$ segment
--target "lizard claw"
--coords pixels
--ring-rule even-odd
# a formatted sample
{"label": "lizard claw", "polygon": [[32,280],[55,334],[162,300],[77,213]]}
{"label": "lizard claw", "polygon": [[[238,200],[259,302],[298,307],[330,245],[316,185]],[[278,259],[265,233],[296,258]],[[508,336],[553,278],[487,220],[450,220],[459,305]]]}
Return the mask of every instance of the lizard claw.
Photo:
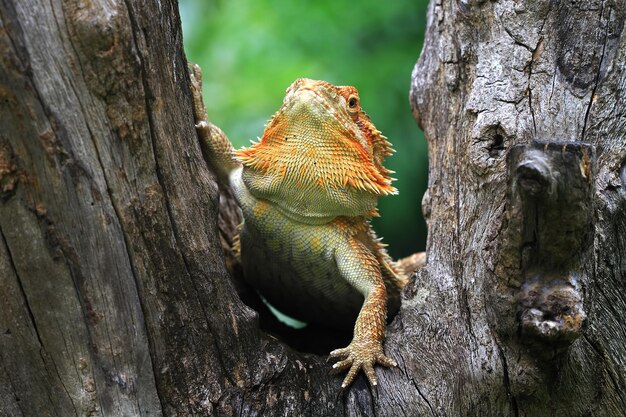
{"label": "lizard claw", "polygon": [[340,371],[348,369],[348,373],[345,378],[342,384],[342,389],[348,387],[354,380],[361,369],[363,370],[372,388],[377,387],[377,378],[374,369],[374,364],[378,364],[389,367],[394,367],[398,364],[393,360],[385,355],[382,348],[382,343],[368,340],[360,341],[353,340],[348,347],[334,350],[330,354],[330,358],[341,360],[333,365],[333,371]]}

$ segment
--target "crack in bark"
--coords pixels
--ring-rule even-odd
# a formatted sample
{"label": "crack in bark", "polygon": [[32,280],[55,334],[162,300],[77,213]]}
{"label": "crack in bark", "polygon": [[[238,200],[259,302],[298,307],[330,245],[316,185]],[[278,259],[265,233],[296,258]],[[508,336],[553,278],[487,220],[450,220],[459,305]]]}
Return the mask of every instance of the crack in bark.
{"label": "crack in bark", "polygon": [[544,38],[540,37],[535,48],[531,52],[531,60],[528,65],[528,85],[527,87],[529,108],[533,124],[533,133],[535,137],[537,134],[537,130],[536,123],[535,114],[532,102],[532,95],[531,80],[533,73],[533,64],[538,57],[535,56],[538,50],[543,47]]}
{"label": "crack in bark", "polygon": [[503,349],[500,345],[497,340],[494,340],[500,356],[503,369],[503,381],[505,390],[512,406],[515,417],[519,417],[520,414],[516,398],[515,397],[511,390],[509,374],[508,365],[506,357]]}
{"label": "crack in bark", "polygon": [[437,415],[433,407],[429,401],[419,388],[419,387],[415,380],[409,373],[406,368],[406,362],[404,361],[402,362],[403,366],[402,368],[404,372],[404,373],[409,380],[410,380],[412,384],[415,388],[418,394],[427,405],[430,410],[431,414],[435,417],[437,417]]}
{"label": "crack in bark", "polygon": [[533,53],[533,48],[516,39],[514,35],[512,33],[509,28],[508,28],[502,23],[503,24],[503,28],[504,30],[507,34],[513,41],[516,45],[523,47],[529,51],[529,52]]}
{"label": "crack in bark", "polygon": [[[609,29],[610,25],[608,23],[610,20],[612,8],[609,8],[608,16],[605,20],[607,23],[605,30],[604,37],[600,59],[597,70],[594,86],[591,92],[590,100],[586,110],[580,140],[584,142],[588,121],[589,115],[594,102],[595,98],[596,91],[600,81],[600,77],[605,56],[606,48],[608,40]],[[600,24],[601,24],[605,6],[605,1],[603,1],[600,10]]]}
{"label": "crack in bark", "polygon": [[428,400],[425,396],[420,390],[417,384],[413,378],[410,378],[411,381],[417,391],[419,395],[425,402],[428,406],[433,416],[436,417],[437,415],[435,411],[432,406]]}
{"label": "crack in bark", "polygon": [[550,95],[548,101],[549,104],[551,104],[552,99],[554,92],[555,85],[556,79],[556,70],[552,75],[552,81]]}
{"label": "crack in bark", "polygon": [[[11,391],[12,394],[16,405],[19,410],[22,417],[26,416],[24,409],[22,407],[22,403],[23,403],[20,399],[16,394],[18,391],[14,385],[12,380],[11,378],[7,376],[6,380],[8,380],[8,384],[10,385]],[[0,374],[3,375],[8,374],[8,373],[4,368],[2,365],[3,363],[0,359]],[[48,393],[48,397],[49,401],[51,399],[49,394]],[[18,416],[13,416],[16,417]]]}
{"label": "crack in bark", "polygon": [[499,98],[495,97],[497,98],[494,98],[495,101],[508,104],[512,104],[516,106],[520,104],[523,100],[524,102],[524,97],[519,98],[521,99],[515,100],[510,100]]}
{"label": "crack in bark", "polygon": [[[619,384],[614,375],[611,369],[604,369],[614,387],[614,390],[622,401],[622,403],[626,404],[626,397],[623,391],[619,389]],[[606,361],[607,357],[606,352],[602,348],[598,346],[598,343],[591,340],[587,334],[583,334],[583,339],[591,346],[594,351]]]}
{"label": "crack in bark", "polygon": [[[467,329],[469,334],[475,343],[477,339],[473,328],[472,321],[472,314],[468,298],[468,293],[466,288],[462,287],[459,292],[460,306],[462,306],[464,312]],[[461,276],[463,276],[464,270],[462,263],[460,267],[461,271]]]}
{"label": "crack in bark", "polygon": [[23,283],[15,263],[9,246],[5,236],[0,227],[0,239],[5,247],[8,258],[9,264],[12,270],[15,275],[17,284],[25,306],[34,331],[41,348],[43,349],[44,344],[43,342],[36,323],[34,315],[27,297],[26,292],[24,288]]}
{"label": "crack in bark", "polygon": [[[544,38],[541,36],[537,42],[537,45],[533,48],[526,44],[516,39],[514,35],[511,33],[510,29],[503,25],[504,30],[507,34],[513,41],[515,45],[521,46],[531,53],[531,59],[527,66],[528,70],[528,76],[527,80],[528,84],[526,90],[528,94],[528,103],[531,116],[533,124],[533,133],[536,137],[537,130],[535,116],[535,114],[532,103],[532,89],[530,85],[532,74],[533,76],[532,66],[536,59],[535,54],[539,49],[543,47]],[[543,23],[542,28],[545,23],[546,18]]]}
{"label": "crack in bark", "polygon": [[[21,279],[10,248],[1,228],[0,229],[0,240],[5,248],[8,256],[9,264],[16,278],[19,290],[30,321],[40,346],[39,353],[42,363],[46,367],[46,359],[44,355],[45,349],[43,341],[36,322],[35,317],[29,302]],[[50,357],[50,361],[59,381],[65,392],[67,397],[72,405],[75,415],[78,417],[79,413],[73,400],[64,382],[52,357]],[[49,390],[45,390],[51,405],[53,402]]]}
{"label": "crack in bark", "polygon": [[[70,401],[75,411],[76,416],[79,416],[79,413],[70,396],[69,392],[66,387],[53,359],[51,358],[52,363],[56,374],[64,390],[70,399]],[[65,338],[63,338],[63,341],[66,348],[66,351],[70,352],[70,351],[65,342]],[[62,330],[58,329],[59,334],[62,336]],[[82,380],[79,375],[78,380]],[[77,370],[76,368],[73,369]]]}

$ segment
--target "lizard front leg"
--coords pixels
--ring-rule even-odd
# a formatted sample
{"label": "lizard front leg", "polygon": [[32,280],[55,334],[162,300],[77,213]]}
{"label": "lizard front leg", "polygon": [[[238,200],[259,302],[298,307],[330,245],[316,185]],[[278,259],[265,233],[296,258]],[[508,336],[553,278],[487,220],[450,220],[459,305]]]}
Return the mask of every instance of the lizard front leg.
{"label": "lizard front leg", "polygon": [[349,346],[331,352],[329,357],[341,360],[333,365],[333,369],[338,370],[350,369],[342,384],[342,388],[350,386],[361,368],[364,372],[371,386],[378,385],[374,367],[376,363],[389,367],[397,366],[396,362],[384,354],[382,345],[386,327],[387,305],[387,295],[379,264],[375,256],[357,239],[351,238],[347,248],[338,248],[335,256],[341,275],[355,288],[364,295],[365,299],[355,324],[353,338]]}
{"label": "lizard front leg", "polygon": [[228,184],[230,174],[235,170],[241,167],[241,163],[236,160],[233,155],[234,151],[232,144],[224,132],[218,127],[209,122],[202,96],[202,75],[200,67],[195,64],[190,64],[189,69],[196,131],[199,137],[202,150],[205,159],[213,169],[222,183]]}

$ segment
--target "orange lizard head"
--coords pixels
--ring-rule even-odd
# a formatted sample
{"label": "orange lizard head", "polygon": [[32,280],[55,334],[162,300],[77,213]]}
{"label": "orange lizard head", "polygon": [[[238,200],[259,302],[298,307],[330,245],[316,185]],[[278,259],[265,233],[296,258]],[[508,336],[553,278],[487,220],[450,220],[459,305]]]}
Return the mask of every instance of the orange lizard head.
{"label": "orange lizard head", "polygon": [[349,86],[335,86],[330,83],[302,78],[295,81],[287,90],[282,106],[268,123],[261,139],[250,147],[236,151],[236,157],[244,164],[243,177],[244,183],[255,197],[269,200],[290,214],[310,220],[340,216],[375,215],[378,196],[398,193],[391,183],[390,172],[382,164],[384,158],[393,152],[387,139],[377,130],[361,107],[357,90]]}

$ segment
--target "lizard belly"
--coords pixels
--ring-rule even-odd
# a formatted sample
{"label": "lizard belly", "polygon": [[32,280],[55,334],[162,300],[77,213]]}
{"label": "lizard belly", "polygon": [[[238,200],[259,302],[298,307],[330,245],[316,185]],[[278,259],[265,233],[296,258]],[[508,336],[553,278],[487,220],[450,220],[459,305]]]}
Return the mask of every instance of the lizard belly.
{"label": "lizard belly", "polygon": [[349,327],[353,325],[363,303],[363,296],[345,281],[340,274],[334,255],[337,245],[344,244],[347,238],[341,231],[329,224],[313,225],[297,222],[285,216],[266,202],[259,202],[255,210],[255,216],[247,217],[240,234],[242,264],[247,282],[258,290],[267,301],[282,312],[295,318],[311,323],[318,323],[335,327]]}

